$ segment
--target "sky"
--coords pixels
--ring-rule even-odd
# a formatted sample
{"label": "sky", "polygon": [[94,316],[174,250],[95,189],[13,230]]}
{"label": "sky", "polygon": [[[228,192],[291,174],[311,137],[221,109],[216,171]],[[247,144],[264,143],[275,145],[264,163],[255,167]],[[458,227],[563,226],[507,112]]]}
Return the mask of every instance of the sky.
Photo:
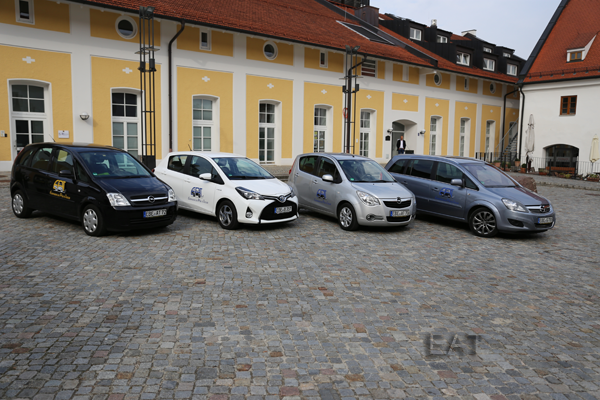
{"label": "sky", "polygon": [[437,19],[437,26],[441,29],[460,35],[462,31],[476,29],[478,37],[490,43],[514,49],[517,56],[527,60],[559,4],[561,0],[463,0],[459,1],[443,0],[370,0],[371,6],[378,7],[383,14],[390,13],[403,18],[407,18],[429,26],[432,19]]}

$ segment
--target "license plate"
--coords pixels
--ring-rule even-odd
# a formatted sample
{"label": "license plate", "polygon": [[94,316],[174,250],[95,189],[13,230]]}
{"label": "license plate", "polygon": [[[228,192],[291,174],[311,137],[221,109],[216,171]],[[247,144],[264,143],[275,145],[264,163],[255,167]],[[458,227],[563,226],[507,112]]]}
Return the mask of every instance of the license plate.
{"label": "license plate", "polygon": [[402,217],[409,216],[410,214],[410,210],[393,210],[395,211],[390,211],[390,216],[393,217]]}
{"label": "license plate", "polygon": [[275,213],[276,214],[280,214],[292,212],[292,206],[288,206],[284,207],[278,207],[274,209]]}
{"label": "license plate", "polygon": [[538,224],[551,224],[553,221],[553,217],[546,217],[542,218],[538,218]]}
{"label": "license plate", "polygon": [[161,210],[157,210],[145,211],[143,214],[144,218],[149,218],[161,216],[165,216],[167,214],[167,210],[165,209],[159,209]]}

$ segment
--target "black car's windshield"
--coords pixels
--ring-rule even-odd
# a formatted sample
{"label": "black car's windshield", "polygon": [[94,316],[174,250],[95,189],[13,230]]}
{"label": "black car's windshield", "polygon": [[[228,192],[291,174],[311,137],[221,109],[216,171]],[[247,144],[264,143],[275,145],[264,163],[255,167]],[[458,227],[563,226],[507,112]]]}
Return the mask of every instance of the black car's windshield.
{"label": "black car's windshield", "polygon": [[137,160],[128,153],[106,150],[96,150],[92,151],[81,152],[80,155],[88,169],[95,178],[123,178],[148,177],[152,176]]}
{"label": "black car's windshield", "polygon": [[352,182],[396,182],[393,178],[386,170],[373,160],[355,159],[348,159],[346,160],[338,160],[348,180]]}
{"label": "black car's windshield", "polygon": [[229,180],[244,180],[267,179],[272,179],[274,178],[268,171],[249,159],[240,157],[217,157],[213,159]]}
{"label": "black car's windshield", "polygon": [[516,186],[513,180],[493,166],[486,164],[467,164],[463,166],[484,186],[488,188],[501,187],[514,187]]}

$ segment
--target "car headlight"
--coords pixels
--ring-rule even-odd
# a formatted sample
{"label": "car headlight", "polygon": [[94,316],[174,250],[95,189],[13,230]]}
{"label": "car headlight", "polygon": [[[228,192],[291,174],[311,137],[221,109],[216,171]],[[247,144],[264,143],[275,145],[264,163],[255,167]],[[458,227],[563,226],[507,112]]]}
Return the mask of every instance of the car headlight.
{"label": "car headlight", "polygon": [[168,202],[173,202],[177,201],[174,191],[171,189],[169,189],[168,192]]}
{"label": "car headlight", "polygon": [[296,195],[293,188],[292,187],[288,185],[288,186],[290,190],[290,197],[295,197]]}
{"label": "car headlight", "polygon": [[370,206],[375,206],[380,204],[379,199],[372,195],[365,192],[360,191],[356,191],[359,198],[365,205]]}
{"label": "car headlight", "polygon": [[119,193],[107,193],[107,197],[112,207],[117,207],[130,206],[130,204],[126,198],[126,197]]}
{"label": "car headlight", "polygon": [[512,200],[506,199],[503,198],[502,201],[507,208],[512,211],[523,212],[525,213],[529,211],[528,210],[520,204]]}
{"label": "car headlight", "polygon": [[253,200],[264,200],[263,196],[253,191],[246,189],[242,187],[236,187],[236,191],[243,197],[246,199]]}

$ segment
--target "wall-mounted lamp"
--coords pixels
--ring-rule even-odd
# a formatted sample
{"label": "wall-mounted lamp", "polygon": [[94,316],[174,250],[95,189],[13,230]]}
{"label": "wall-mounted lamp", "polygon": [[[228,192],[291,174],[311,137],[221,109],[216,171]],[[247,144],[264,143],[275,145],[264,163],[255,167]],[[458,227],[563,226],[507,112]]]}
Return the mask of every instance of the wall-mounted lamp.
{"label": "wall-mounted lamp", "polygon": [[80,116],[81,120],[85,120],[84,121],[89,119],[89,114],[85,112],[81,113]]}
{"label": "wall-mounted lamp", "polygon": [[424,130],[422,130],[418,132],[417,133],[418,137],[420,135],[425,135],[426,131]]}
{"label": "wall-mounted lamp", "polygon": [[393,129],[388,129],[387,132],[388,134],[392,134],[393,133]]}

